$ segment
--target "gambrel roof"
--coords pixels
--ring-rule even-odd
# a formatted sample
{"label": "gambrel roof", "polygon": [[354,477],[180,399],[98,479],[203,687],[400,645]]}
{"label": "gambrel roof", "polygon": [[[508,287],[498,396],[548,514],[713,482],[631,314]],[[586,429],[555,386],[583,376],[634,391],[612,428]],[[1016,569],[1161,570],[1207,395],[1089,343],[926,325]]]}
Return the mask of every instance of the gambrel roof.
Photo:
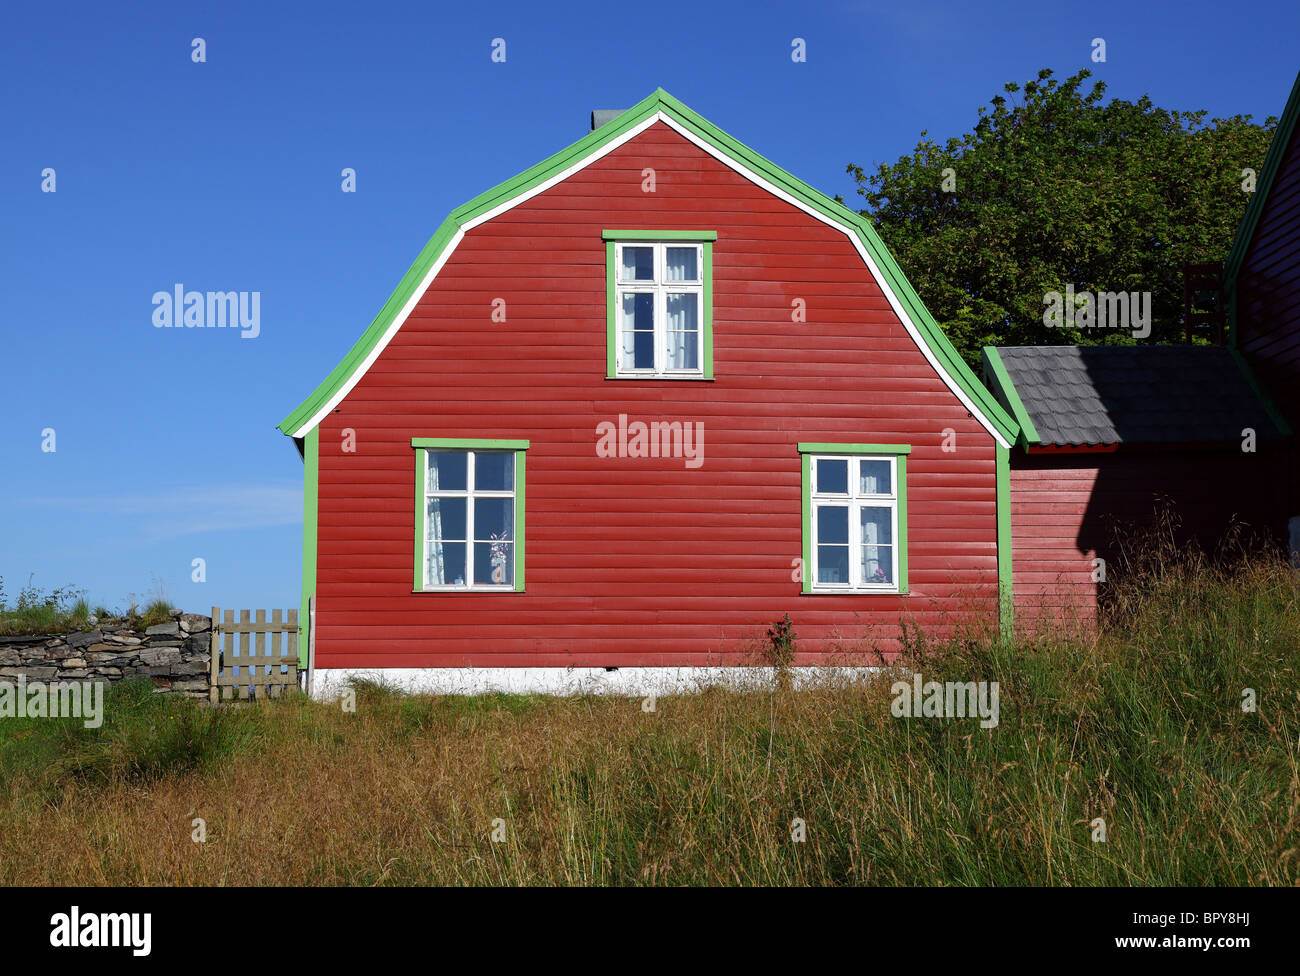
{"label": "gambrel roof", "polygon": [[454,210],[438,229],[360,339],[317,389],[277,425],[286,434],[300,439],[337,406],[385,348],[468,231],[554,185],[632,139],[660,121],[736,172],[816,219],[847,234],[897,316],[942,380],[977,420],[1005,448],[1015,441],[1019,428],[960,357],[919,298],[867,219],[794,177],[709,123],[660,88],[654,93],[567,148]]}

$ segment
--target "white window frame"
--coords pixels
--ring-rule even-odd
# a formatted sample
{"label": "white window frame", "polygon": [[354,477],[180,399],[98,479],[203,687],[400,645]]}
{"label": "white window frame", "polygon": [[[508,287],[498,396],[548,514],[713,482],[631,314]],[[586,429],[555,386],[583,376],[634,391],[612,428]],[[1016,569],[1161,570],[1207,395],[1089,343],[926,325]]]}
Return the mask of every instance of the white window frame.
{"label": "white window frame", "polygon": [[[615,377],[680,377],[703,378],[705,374],[705,281],[704,246],[702,242],[674,240],[660,241],[615,241],[614,285],[615,289]],[[654,368],[624,368],[623,363],[623,297],[629,294],[654,294]],[[695,294],[697,303],[696,354],[697,367],[693,369],[668,369],[668,330],[666,299],[669,293]],[[625,247],[654,248],[654,281],[622,281],[623,251]],[[666,250],[670,248],[694,248],[696,252],[697,279],[693,282],[667,281]]]}
{"label": "white window frame", "polygon": [[[516,588],[515,579],[518,568],[519,535],[517,497],[519,487],[517,480],[516,450],[508,449],[436,447],[427,449],[424,456],[423,485],[424,536],[422,557],[423,575],[422,590],[430,592],[447,591],[461,592],[474,591],[514,592]],[[474,538],[474,500],[480,498],[503,498],[511,500],[512,516],[512,528],[510,541],[511,581],[506,583],[477,583],[473,582],[474,550],[475,543],[491,541]],[[428,523],[428,502],[433,497],[450,499],[461,498],[466,499],[466,547],[465,584],[450,583],[440,584],[431,582],[429,568],[430,545],[436,540],[430,538],[431,528]],[[463,490],[429,490],[429,475],[432,455],[438,453],[467,454],[467,488]],[[496,490],[481,490],[476,488],[476,461],[479,454],[503,454],[509,457],[513,489],[508,491]]]}
{"label": "white window frame", "polygon": [[[824,453],[810,455],[809,537],[811,541],[811,591],[821,593],[900,593],[899,485],[897,455],[890,454]],[[848,508],[849,581],[842,583],[820,582],[820,541],[818,535],[818,512],[823,507]],[[862,508],[888,508],[890,512],[890,527],[891,583],[867,583],[862,580],[861,512]],[[848,493],[820,493],[817,479],[821,460],[844,460],[848,462]],[[869,494],[860,491],[860,474],[858,465],[861,461],[889,463],[891,490],[889,494]]]}

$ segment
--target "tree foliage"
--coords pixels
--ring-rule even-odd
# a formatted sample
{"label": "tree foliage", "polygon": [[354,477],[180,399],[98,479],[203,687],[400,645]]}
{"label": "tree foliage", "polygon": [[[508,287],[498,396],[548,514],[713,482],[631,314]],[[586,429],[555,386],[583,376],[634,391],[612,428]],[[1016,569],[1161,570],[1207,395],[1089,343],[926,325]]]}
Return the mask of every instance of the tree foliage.
{"label": "tree foliage", "polygon": [[1047,292],[1151,292],[1152,334],[1145,342],[1183,341],[1182,263],[1224,260],[1250,197],[1243,187],[1243,169],[1260,170],[1278,119],[1255,125],[1249,115],[1206,121],[1206,113],[1161,110],[1146,95],[1137,101],[1103,100],[1106,85],[1098,80],[1085,92],[1086,69],[1059,83],[1047,68],[1022,86],[1012,82],[980,112],[973,131],[939,144],[924,131],[913,153],[870,174],[854,163],[847,167],[868,207],[864,210],[951,341],[973,366],[983,345],[1134,343],[1129,331],[1046,327],[1042,322]]}

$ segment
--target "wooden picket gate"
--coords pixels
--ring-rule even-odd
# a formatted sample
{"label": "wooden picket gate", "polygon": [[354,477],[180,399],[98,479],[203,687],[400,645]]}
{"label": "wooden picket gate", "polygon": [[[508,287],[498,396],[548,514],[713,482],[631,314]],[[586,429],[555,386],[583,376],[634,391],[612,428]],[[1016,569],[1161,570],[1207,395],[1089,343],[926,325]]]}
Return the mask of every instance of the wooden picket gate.
{"label": "wooden picket gate", "polygon": [[[235,622],[233,610],[226,609],[222,618],[220,608],[212,607],[210,702],[278,697],[286,688],[297,688],[299,684],[298,643],[298,609],[273,610],[271,620],[266,621],[266,610],[257,610],[255,619],[249,620],[253,611],[241,609],[239,622]],[[238,654],[235,647],[237,634],[239,638]],[[269,653],[266,644],[268,634],[270,638]]]}

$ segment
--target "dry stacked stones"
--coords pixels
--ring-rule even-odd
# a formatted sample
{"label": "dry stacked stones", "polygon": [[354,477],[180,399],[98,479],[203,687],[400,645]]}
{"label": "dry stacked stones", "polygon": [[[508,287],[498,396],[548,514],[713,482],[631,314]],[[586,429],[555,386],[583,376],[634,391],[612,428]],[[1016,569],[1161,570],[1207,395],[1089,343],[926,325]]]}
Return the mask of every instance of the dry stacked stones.
{"label": "dry stacked stones", "polygon": [[118,680],[141,678],[150,680],[157,692],[179,693],[195,697],[207,698],[210,678],[210,617],[177,612],[166,622],[138,631],[126,626],[98,626],[92,630],[70,634],[0,637],[0,681],[11,683],[22,675],[29,682]]}

